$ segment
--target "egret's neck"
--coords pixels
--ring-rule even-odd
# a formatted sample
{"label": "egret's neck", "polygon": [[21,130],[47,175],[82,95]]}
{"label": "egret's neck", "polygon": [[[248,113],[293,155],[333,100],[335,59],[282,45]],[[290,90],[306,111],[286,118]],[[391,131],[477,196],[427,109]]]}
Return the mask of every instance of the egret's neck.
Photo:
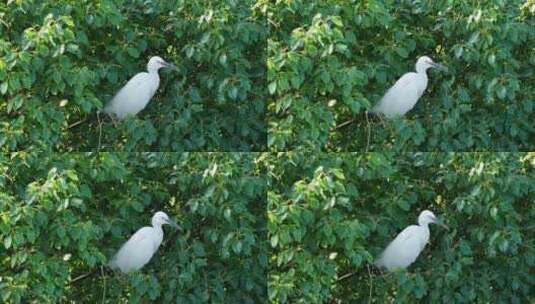
{"label": "egret's neck", "polygon": [[147,70],[148,70],[148,73],[153,74],[159,75],[158,74],[159,67],[153,67],[149,66]]}
{"label": "egret's neck", "polygon": [[419,225],[420,226],[426,228],[428,228],[428,226],[430,222],[426,221],[422,221],[418,223]]}
{"label": "egret's neck", "polygon": [[426,74],[426,72],[429,67],[427,66],[418,66],[417,64],[416,68],[416,72],[419,74],[427,75]]}
{"label": "egret's neck", "polygon": [[154,222],[153,227],[158,233],[163,235],[162,223],[161,225],[161,223],[155,223]]}
{"label": "egret's neck", "polygon": [[154,237],[152,240],[152,241],[154,247],[153,248],[155,252],[157,249],[161,244],[163,240],[164,232],[163,234],[162,224],[160,223],[155,223],[157,224],[153,224],[154,232]]}

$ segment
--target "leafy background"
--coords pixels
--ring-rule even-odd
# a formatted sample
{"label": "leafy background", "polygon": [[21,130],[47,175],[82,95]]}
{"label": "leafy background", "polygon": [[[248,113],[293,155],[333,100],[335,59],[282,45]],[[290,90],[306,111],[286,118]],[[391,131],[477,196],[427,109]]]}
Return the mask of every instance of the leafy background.
{"label": "leafy background", "polygon": [[[266,301],[266,279],[267,259],[265,207],[266,194],[262,154],[212,153],[179,154],[146,153],[54,154],[17,153],[0,156],[0,302],[5,303],[57,303],[64,302],[97,303],[261,303]],[[184,234],[164,227],[164,242],[150,262],[140,271],[126,276],[118,273],[92,277],[71,286],[69,281],[106,263],[127,239],[140,227],[150,225],[151,216],[158,210],[164,210],[184,228]]]}
{"label": "leafy background", "polygon": [[[252,0],[199,1],[169,0],[162,1],[128,0],[61,0],[9,0],[0,2],[0,145],[3,151],[27,150],[64,151],[88,151],[98,149],[116,151],[265,151],[266,141],[265,109],[266,75],[265,61],[267,29],[264,15],[265,5],[258,5]],[[105,117],[96,118],[96,113],[127,80],[137,73],[145,70],[149,57],[157,55],[177,64],[179,72],[161,71],[160,89],[145,110],[135,117],[115,126]],[[71,128],[67,127],[84,120],[83,124]]]}
{"label": "leafy background", "polygon": [[[532,303],[535,299],[535,241],[534,237],[535,221],[535,154],[503,153],[366,153],[308,154],[290,152],[270,155],[268,165],[268,236],[271,250],[269,268],[268,294],[270,303]],[[449,232],[432,224],[430,242],[416,261],[407,270],[394,273],[380,273],[370,265],[390,241],[405,227],[416,223],[418,214],[425,208],[444,218],[450,228]],[[346,274],[356,274],[344,280],[338,280]]]}
{"label": "leafy background", "polygon": [[[349,1],[343,0],[310,1],[302,0],[276,0],[268,8],[268,22],[270,29],[268,44],[268,146],[274,151],[286,151],[298,149],[338,151],[390,150],[431,151],[470,151],[479,150],[502,151],[533,150],[535,146],[535,87],[533,46],[535,42],[535,3],[531,0],[458,1],[384,0]],[[413,70],[417,57],[427,55],[448,66],[448,72],[430,71],[428,89],[413,110],[404,118],[391,121],[377,121],[365,116],[364,111],[374,105],[394,82],[405,73]],[[352,119],[356,122],[343,128],[335,128]]]}

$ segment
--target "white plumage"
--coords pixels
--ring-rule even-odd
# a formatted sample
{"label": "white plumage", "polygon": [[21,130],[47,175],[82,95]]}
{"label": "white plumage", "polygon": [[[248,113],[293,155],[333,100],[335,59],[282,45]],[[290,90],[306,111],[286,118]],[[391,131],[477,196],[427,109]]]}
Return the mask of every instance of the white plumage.
{"label": "white plumage", "polygon": [[375,113],[380,113],[389,118],[391,118],[404,115],[413,108],[426,89],[428,82],[428,78],[426,72],[427,68],[437,68],[444,69],[444,67],[438,63],[434,63],[432,59],[426,56],[424,56],[419,58],[416,64],[416,72],[410,72],[403,75],[386,93],[376,106],[371,111]]}
{"label": "white plumage", "polygon": [[163,67],[176,68],[173,64],[165,62],[162,58],[155,56],[149,59],[147,66],[148,72],[142,72],[137,74],[127,82],[125,86],[120,89],[112,99],[105,107],[103,112],[110,114],[114,114],[118,119],[123,119],[128,115],[135,115],[146,107],[150,100],[154,95],[159,86],[160,80],[158,73],[158,70]]}
{"label": "white plumage", "polygon": [[414,262],[429,241],[430,232],[429,231],[428,224],[435,223],[447,228],[445,225],[438,221],[434,214],[428,210],[423,210],[418,218],[418,225],[411,225],[404,229],[387,247],[382,253],[379,259],[374,263],[380,267],[384,267],[390,271],[407,267]]}
{"label": "white plumage", "polygon": [[172,221],[165,213],[160,211],[156,213],[152,218],[152,227],[144,227],[138,230],[120,249],[112,259],[108,265],[113,269],[119,269],[124,273],[141,269],[144,265],[148,263],[161,244],[163,239],[163,233],[162,224],[170,224],[176,228],[180,228],[177,224]]}

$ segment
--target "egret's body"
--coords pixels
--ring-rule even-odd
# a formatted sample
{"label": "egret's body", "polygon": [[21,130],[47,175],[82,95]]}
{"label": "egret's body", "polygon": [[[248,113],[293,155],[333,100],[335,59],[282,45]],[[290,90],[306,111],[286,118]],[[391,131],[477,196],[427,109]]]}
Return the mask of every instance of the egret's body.
{"label": "egret's body", "polygon": [[123,119],[128,115],[135,115],[145,108],[158,89],[160,81],[158,70],[163,67],[177,68],[175,66],[166,62],[161,58],[156,56],[150,59],[147,65],[148,72],[142,72],[137,74],[127,82],[125,86],[121,88],[107,105],[105,106],[104,111],[109,114],[114,114],[118,119]]}
{"label": "egret's body", "polygon": [[371,111],[375,113],[380,113],[389,118],[392,118],[398,116],[403,116],[415,106],[419,98],[423,95],[428,83],[428,78],[426,72],[428,68],[443,68],[443,66],[433,62],[427,55],[419,58],[416,64],[416,72],[410,72],[403,75],[386,93],[376,106]]}
{"label": "egret's body", "polygon": [[112,269],[119,269],[124,273],[141,269],[144,265],[148,263],[163,241],[163,233],[162,224],[169,224],[178,228],[178,226],[163,212],[157,212],[152,219],[152,227],[144,227],[138,230],[120,249],[112,259],[109,264]]}
{"label": "egret's body", "polygon": [[434,214],[430,211],[424,209],[419,216],[418,221],[418,225],[411,225],[404,229],[387,247],[382,253],[379,259],[375,263],[377,266],[384,267],[390,271],[407,267],[414,262],[426,245],[428,243],[430,234],[428,224],[433,223],[442,224],[438,222]]}

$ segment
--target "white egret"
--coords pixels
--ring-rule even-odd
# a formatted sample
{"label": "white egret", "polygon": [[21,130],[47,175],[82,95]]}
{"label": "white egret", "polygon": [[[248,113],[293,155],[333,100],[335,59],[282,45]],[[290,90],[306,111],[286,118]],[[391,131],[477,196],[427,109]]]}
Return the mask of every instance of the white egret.
{"label": "white egret", "polygon": [[430,234],[428,224],[433,223],[438,224],[448,229],[446,225],[439,221],[432,212],[428,210],[423,210],[418,217],[418,225],[411,225],[404,229],[387,247],[382,253],[379,259],[375,262],[375,266],[384,267],[390,271],[407,267],[415,261],[428,242]]}
{"label": "white egret", "polygon": [[164,67],[176,69],[178,68],[174,65],[164,61],[161,57],[155,56],[149,59],[147,66],[148,72],[142,72],[137,74],[128,81],[124,87],[122,87],[105,107],[103,112],[110,114],[114,114],[117,118],[122,119],[129,115],[135,115],[139,112],[144,109],[150,100],[154,95],[159,86],[160,79],[158,74],[158,70]]}
{"label": "white egret", "polygon": [[387,118],[391,118],[404,115],[413,108],[426,89],[428,82],[428,78],[426,72],[428,68],[432,68],[445,69],[445,67],[435,62],[430,58],[426,56],[421,56],[416,63],[416,72],[410,72],[403,75],[386,93],[379,102],[370,112],[384,114]]}
{"label": "white egret", "polygon": [[163,239],[163,232],[162,225],[168,224],[176,228],[181,229],[177,224],[168,217],[166,213],[159,211],[152,218],[152,227],[144,227],[138,230],[119,250],[109,263],[109,266],[113,269],[119,269],[124,273],[141,269],[146,264],[147,264],[159,247]]}

